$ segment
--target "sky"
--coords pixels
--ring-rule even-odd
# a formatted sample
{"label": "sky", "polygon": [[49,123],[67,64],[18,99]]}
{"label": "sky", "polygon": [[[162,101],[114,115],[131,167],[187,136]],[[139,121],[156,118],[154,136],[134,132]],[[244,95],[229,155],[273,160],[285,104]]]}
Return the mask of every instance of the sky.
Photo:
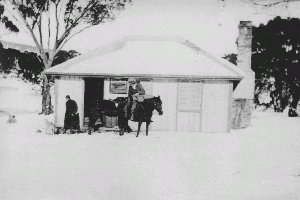
{"label": "sky", "polygon": [[[92,27],[74,37],[65,45],[64,49],[69,50],[73,49],[81,53],[86,53],[94,49],[127,35],[177,35],[189,40],[197,45],[204,50],[214,55],[221,56],[228,53],[238,53],[235,42],[238,35],[238,25],[240,21],[252,21],[255,26],[264,23],[278,15],[285,17],[291,16],[294,17],[300,17],[299,11],[300,7],[300,3],[296,2],[290,3],[288,9],[282,5],[261,9],[249,4],[243,3],[242,0],[226,0],[226,3],[218,0],[170,0],[166,1],[158,0],[133,0],[133,3],[117,16],[117,19],[113,22]],[[5,40],[23,44],[34,45],[33,41],[29,35],[23,33],[3,35],[0,37]]]}

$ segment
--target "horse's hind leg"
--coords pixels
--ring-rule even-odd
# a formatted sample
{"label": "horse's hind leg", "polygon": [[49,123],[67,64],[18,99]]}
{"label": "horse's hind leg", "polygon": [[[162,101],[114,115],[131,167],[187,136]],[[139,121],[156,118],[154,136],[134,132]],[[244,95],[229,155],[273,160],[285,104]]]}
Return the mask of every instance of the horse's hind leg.
{"label": "horse's hind leg", "polygon": [[128,124],[128,120],[126,118],[126,124],[125,122],[124,128],[125,130],[123,131],[127,131],[127,133],[133,132],[132,131],[132,130]]}
{"label": "horse's hind leg", "polygon": [[118,127],[120,128],[119,133],[120,136],[124,135],[124,127]]}
{"label": "horse's hind leg", "polygon": [[88,133],[90,136],[93,128],[93,125],[91,124],[95,124],[91,122],[93,121],[90,121],[89,124]]}
{"label": "horse's hind leg", "polygon": [[128,133],[132,132],[132,130],[130,126],[128,124],[127,127],[127,131]]}
{"label": "horse's hind leg", "polygon": [[91,127],[89,126],[88,130],[88,134],[91,135]]}

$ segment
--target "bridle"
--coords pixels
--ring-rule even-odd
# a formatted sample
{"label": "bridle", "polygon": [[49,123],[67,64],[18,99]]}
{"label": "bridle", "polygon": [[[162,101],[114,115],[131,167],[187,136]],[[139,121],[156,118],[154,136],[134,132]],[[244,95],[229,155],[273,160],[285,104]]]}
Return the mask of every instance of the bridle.
{"label": "bridle", "polygon": [[[153,103],[153,104],[155,108],[157,111],[159,110],[162,111],[160,110],[162,109],[158,109],[158,105],[159,105],[157,101],[155,99]],[[159,113],[160,113],[160,112],[159,111]]]}

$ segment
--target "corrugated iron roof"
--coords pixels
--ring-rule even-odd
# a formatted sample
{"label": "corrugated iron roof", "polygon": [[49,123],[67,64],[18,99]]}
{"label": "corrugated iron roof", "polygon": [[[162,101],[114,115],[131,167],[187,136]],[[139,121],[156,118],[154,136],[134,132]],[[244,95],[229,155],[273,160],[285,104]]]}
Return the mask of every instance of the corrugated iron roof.
{"label": "corrugated iron roof", "polygon": [[44,70],[47,75],[66,75],[89,76],[127,77],[177,78],[181,78],[188,77],[189,79],[198,78],[207,78],[211,79],[215,78],[232,79],[242,79],[245,75],[244,71],[224,59],[214,57],[189,41],[181,37],[159,36],[126,36],[126,37],[104,46],[91,52],[74,58],[54,67]]}

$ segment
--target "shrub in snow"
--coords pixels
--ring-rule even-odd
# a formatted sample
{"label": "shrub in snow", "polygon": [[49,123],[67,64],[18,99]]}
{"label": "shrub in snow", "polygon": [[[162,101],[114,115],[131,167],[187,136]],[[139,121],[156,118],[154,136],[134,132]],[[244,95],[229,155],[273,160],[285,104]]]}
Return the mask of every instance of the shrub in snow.
{"label": "shrub in snow", "polygon": [[54,134],[55,129],[54,122],[55,118],[54,120],[54,114],[49,114],[51,115],[45,115],[45,119],[44,117],[46,124],[46,134]]}
{"label": "shrub in snow", "polygon": [[43,114],[44,118],[45,121],[54,123],[54,114],[53,113],[48,115],[44,115]]}
{"label": "shrub in snow", "polygon": [[42,87],[39,85],[35,85],[37,84],[33,85],[32,90],[34,90],[36,94],[41,94],[42,90]]}
{"label": "shrub in snow", "polygon": [[45,129],[46,134],[53,134],[54,132],[55,127],[54,124],[55,117],[54,119],[54,114],[49,114],[51,115],[39,115],[41,116],[39,120],[39,130],[37,130],[37,132],[41,132],[40,129]]}
{"label": "shrub in snow", "polygon": [[8,123],[16,123],[17,122],[16,119],[15,115],[11,115],[10,113],[9,118],[7,122]]}
{"label": "shrub in snow", "polygon": [[14,72],[13,72],[8,75],[11,77],[17,78],[18,76],[18,74]]}

